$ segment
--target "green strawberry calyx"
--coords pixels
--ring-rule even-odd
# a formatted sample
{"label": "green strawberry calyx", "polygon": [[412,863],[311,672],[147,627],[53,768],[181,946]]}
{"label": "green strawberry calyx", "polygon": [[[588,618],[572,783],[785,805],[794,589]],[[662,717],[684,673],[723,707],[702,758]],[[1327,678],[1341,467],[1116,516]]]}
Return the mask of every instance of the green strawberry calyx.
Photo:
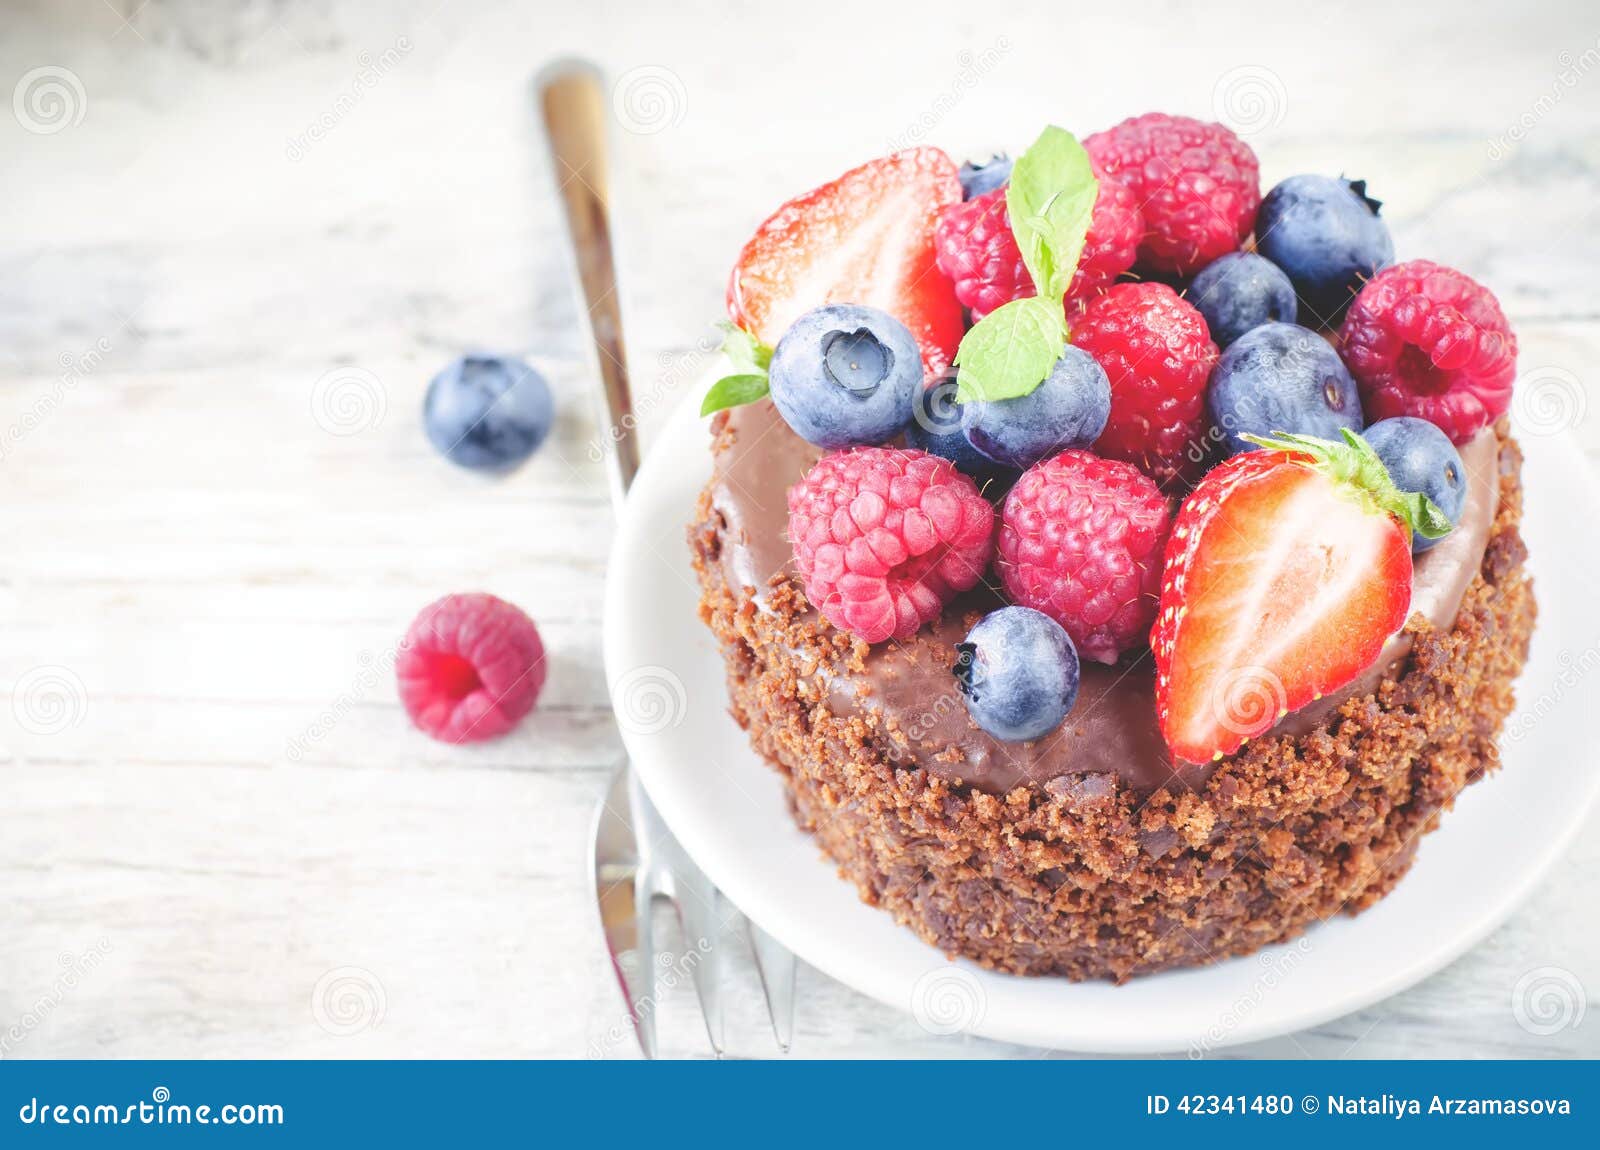
{"label": "green strawberry calyx", "polygon": [[1381,459],[1366,440],[1349,429],[1341,429],[1343,442],[1281,432],[1266,437],[1247,434],[1241,437],[1261,448],[1307,457],[1306,464],[1325,474],[1343,491],[1351,495],[1372,512],[1391,516],[1402,524],[1409,538],[1416,534],[1428,539],[1437,539],[1449,533],[1454,527],[1443,511],[1423,493],[1402,491],[1393,481]]}

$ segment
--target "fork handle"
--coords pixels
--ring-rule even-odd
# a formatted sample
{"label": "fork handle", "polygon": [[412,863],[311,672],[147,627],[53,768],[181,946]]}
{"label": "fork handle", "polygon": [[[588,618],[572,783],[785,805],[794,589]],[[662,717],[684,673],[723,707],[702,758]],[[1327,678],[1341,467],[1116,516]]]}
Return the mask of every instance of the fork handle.
{"label": "fork handle", "polygon": [[594,353],[594,364],[603,384],[602,418],[609,433],[609,450],[604,451],[614,508],[620,513],[622,500],[639,469],[639,454],[624,346],[610,216],[610,195],[606,156],[607,114],[601,75],[596,67],[584,61],[566,60],[549,65],[538,77],[537,88],[551,153],[553,173],[565,211],[578,279],[582,288]]}

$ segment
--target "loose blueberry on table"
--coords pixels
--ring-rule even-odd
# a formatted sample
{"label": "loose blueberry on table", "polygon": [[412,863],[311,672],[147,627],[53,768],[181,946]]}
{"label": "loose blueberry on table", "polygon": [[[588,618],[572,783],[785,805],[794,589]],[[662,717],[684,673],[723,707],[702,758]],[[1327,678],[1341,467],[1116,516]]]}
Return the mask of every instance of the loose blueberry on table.
{"label": "loose blueberry on table", "polygon": [[545,378],[522,361],[502,356],[470,355],[455,361],[431,380],[424,401],[424,428],[432,445],[453,463],[475,470],[506,471],[524,462],[548,436],[554,420],[554,401]]}

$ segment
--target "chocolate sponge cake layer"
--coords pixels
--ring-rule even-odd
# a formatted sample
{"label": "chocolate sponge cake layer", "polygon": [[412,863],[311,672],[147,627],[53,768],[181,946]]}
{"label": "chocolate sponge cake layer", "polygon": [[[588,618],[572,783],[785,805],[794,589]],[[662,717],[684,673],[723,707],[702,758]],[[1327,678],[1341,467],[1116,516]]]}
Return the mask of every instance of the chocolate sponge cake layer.
{"label": "chocolate sponge cake layer", "polygon": [[[1536,609],[1521,536],[1520,452],[1503,425],[1479,447],[1491,495],[1449,612],[1417,610],[1378,676],[1335,706],[1281,725],[1216,765],[1126,770],[1115,756],[1149,757],[1142,714],[1111,712],[1090,741],[1115,753],[1079,754],[1063,773],[1008,775],[1006,787],[979,785],[964,775],[968,753],[958,738],[929,738],[967,723],[959,693],[933,690],[931,670],[914,694],[873,696],[884,679],[871,673],[879,654],[816,616],[782,562],[752,568],[748,518],[754,505],[769,512],[758,551],[773,556],[771,494],[730,507],[721,479],[706,489],[690,534],[703,595],[700,612],[717,637],[726,663],[731,711],[762,756],[783,775],[793,814],[869,903],[882,907],[938,948],[1004,972],[1118,980],[1173,967],[1204,964],[1292,938],[1320,920],[1366,908],[1393,888],[1458,792],[1499,766],[1495,740],[1513,704],[1512,685],[1525,660]],[[719,458],[734,449],[738,430],[722,418],[713,426]],[[760,449],[781,492],[784,443]],[[946,620],[958,631],[967,620],[958,604]],[[1134,663],[1124,670],[1134,683],[1149,672]]]}

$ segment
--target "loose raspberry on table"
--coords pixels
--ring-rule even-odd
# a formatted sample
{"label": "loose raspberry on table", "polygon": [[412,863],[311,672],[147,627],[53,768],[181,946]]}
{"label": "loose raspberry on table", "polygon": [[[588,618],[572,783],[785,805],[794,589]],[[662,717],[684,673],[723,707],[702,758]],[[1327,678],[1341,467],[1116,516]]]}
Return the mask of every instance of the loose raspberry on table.
{"label": "loose raspberry on table", "polygon": [[912,636],[923,624],[936,619],[953,596],[974,586],[983,575],[993,552],[994,510],[971,479],[957,471],[948,460],[918,450],[864,447],[826,455],[788,492],[789,534],[807,599],[830,623],[870,643]]}
{"label": "loose raspberry on table", "polygon": [[1153,271],[1189,275],[1222,255],[1237,249],[1251,232],[1260,197],[1258,160],[1251,148],[1225,126],[1179,116],[1148,112],[1085,138],[1084,146],[1101,171],[1130,188],[1143,215],[1146,231],[1138,260]]}
{"label": "loose raspberry on table", "polygon": [[1112,664],[1125,652],[1144,646],[1156,614],[1164,551],[1172,517],[1170,505],[1151,479],[1128,463],[1101,458],[1087,451],[1070,449],[1028,470],[1010,491],[1002,511],[997,565],[1005,590],[1014,603],[1041,611],[1063,625],[1084,658]]}
{"label": "loose raspberry on table", "polygon": [[1154,283],[1118,283],[1093,299],[1070,321],[1072,342],[1092,354],[1106,372],[1111,386],[1111,416],[1093,448],[1100,455],[1133,463],[1163,485],[1197,476],[1205,460],[1207,431],[1204,393],[1219,352],[1199,311],[1166,285]]}
{"label": "loose raspberry on table", "polygon": [[1426,260],[1413,260],[1382,270],[1362,288],[1349,310],[1341,330],[1341,353],[1360,387],[1364,412],[1369,423],[1396,416],[1418,416],[1439,426],[1458,445],[1503,415],[1509,404],[1516,372],[1517,341],[1493,293],[1465,274]]}
{"label": "loose raspberry on table", "polygon": [[[948,207],[941,213],[935,232],[937,266],[954,282],[956,296],[977,321],[1009,301],[1037,294],[1012,232],[1005,201],[1005,186]],[[1088,299],[1132,267],[1145,227],[1132,191],[1096,171],[1099,187],[1079,264],[1066,294],[1069,303]]]}
{"label": "loose raspberry on table", "polygon": [[533,709],[546,678],[546,663],[542,641],[533,620],[516,606],[487,593],[450,594],[426,606],[410,625],[397,656],[396,671],[401,702],[416,727],[439,740],[458,744],[489,739],[509,732]]}

